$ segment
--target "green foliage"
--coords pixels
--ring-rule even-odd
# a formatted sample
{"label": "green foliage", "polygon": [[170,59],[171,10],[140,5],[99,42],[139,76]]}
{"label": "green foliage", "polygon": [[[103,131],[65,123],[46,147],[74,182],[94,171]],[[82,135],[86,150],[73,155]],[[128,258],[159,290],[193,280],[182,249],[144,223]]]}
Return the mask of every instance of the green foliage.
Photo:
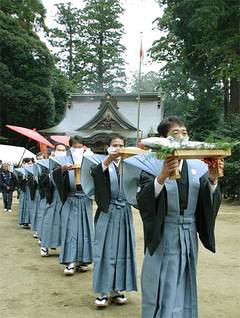
{"label": "green foliage", "polygon": [[22,27],[17,18],[9,16],[0,11],[0,82],[1,108],[0,106],[2,124],[7,123],[39,128],[52,124],[54,119],[54,99],[51,90],[51,84],[53,64],[53,59],[45,45],[41,42],[33,31],[27,30]]}
{"label": "green foliage", "polygon": [[226,197],[231,197],[235,198],[235,196],[240,196],[240,144],[239,129],[240,115],[231,115],[227,120],[223,121],[219,124],[218,129],[212,134],[212,138],[216,140],[220,140],[222,139],[233,144],[232,151],[232,155],[225,159],[224,177],[222,183],[223,191]]}
{"label": "green foliage", "polygon": [[57,54],[58,62],[69,78],[73,80],[79,91],[95,92],[118,91],[123,91],[125,86],[124,56],[125,48],[120,42],[123,34],[123,24],[119,21],[123,10],[119,0],[84,0],[85,7],[81,10],[72,7],[70,3],[57,5],[58,11],[57,21],[58,27],[50,30],[51,42],[58,50]]}
{"label": "green foliage", "polygon": [[[141,82],[140,91],[143,92],[150,92],[148,93],[154,92],[158,92],[160,89],[160,77],[159,73],[152,71],[149,72],[141,76]],[[138,92],[139,90],[139,75],[137,71],[133,76],[131,83],[131,91],[134,92]]]}
{"label": "green foliage", "polygon": [[48,33],[51,45],[57,49],[57,52],[55,53],[55,57],[59,67],[64,71],[68,78],[77,84],[79,89],[82,90],[82,85],[81,80],[83,76],[83,68],[84,66],[83,61],[79,60],[79,55],[82,50],[84,50],[84,46],[83,41],[81,37],[82,33],[81,27],[82,23],[81,18],[81,10],[74,8],[70,2],[68,3],[61,3],[56,5],[57,9],[57,16],[56,20],[58,27],[50,29]]}
{"label": "green foliage", "polygon": [[124,11],[119,0],[84,0],[85,6],[83,10],[83,32],[87,46],[86,57],[87,55],[87,68],[88,72],[85,77],[86,89],[89,91],[101,92],[106,91],[123,91],[124,89],[126,79],[125,76],[124,67],[125,63],[124,58],[125,47],[120,42],[124,32],[123,25],[120,21],[120,17]]}
{"label": "green foliage", "polygon": [[61,73],[55,69],[54,60],[46,46],[39,38],[34,30],[37,27],[43,27],[45,10],[40,1],[34,0],[24,0],[20,1],[2,1],[0,5],[0,93],[1,97],[0,102],[0,129],[8,135],[10,132],[3,126],[10,124],[40,129],[48,127],[54,124],[63,113],[67,99],[67,91],[71,91],[70,85]]}
{"label": "green foliage", "polygon": [[[203,81],[207,84],[206,78],[209,84],[206,87],[207,91],[224,86],[224,90],[219,90],[220,95],[222,95],[222,110],[224,101],[224,105],[225,117],[229,113],[240,113],[240,53],[239,49],[240,37],[239,29],[240,21],[239,0],[215,0],[211,1],[203,0],[159,0],[159,4],[165,6],[164,15],[156,21],[159,30],[164,31],[164,35],[159,40],[155,41],[150,52],[153,59],[159,61],[165,61],[176,66],[180,62],[183,73],[183,80],[186,76],[191,81],[199,82],[200,86]],[[209,112],[207,107],[204,112]],[[211,99],[209,104],[213,105]],[[197,96],[193,95],[196,100]]]}
{"label": "green foliage", "polygon": [[37,30],[42,28],[46,29],[45,22],[44,24],[44,20],[46,13],[46,11],[41,1],[39,0],[1,0],[0,5],[0,10],[4,12],[6,15],[14,17],[23,28],[27,30],[31,30],[34,28]]}
{"label": "green foliage", "polygon": [[59,123],[61,120],[65,112],[66,106],[69,98],[69,94],[75,90],[75,86],[72,82],[68,80],[61,70],[57,69],[55,69],[53,74],[52,85],[52,92],[54,96],[55,102],[55,124]]}

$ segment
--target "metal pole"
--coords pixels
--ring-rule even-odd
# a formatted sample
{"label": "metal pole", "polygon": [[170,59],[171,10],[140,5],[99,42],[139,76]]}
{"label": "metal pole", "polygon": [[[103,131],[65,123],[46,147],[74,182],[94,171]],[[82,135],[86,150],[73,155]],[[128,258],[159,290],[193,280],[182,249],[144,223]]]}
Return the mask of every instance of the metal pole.
{"label": "metal pole", "polygon": [[142,44],[142,32],[140,32],[140,53],[139,68],[138,85],[138,98],[137,96],[138,102],[137,120],[137,145],[140,139],[140,117],[141,101],[141,97],[140,93],[141,87],[141,77],[142,59],[143,55]]}

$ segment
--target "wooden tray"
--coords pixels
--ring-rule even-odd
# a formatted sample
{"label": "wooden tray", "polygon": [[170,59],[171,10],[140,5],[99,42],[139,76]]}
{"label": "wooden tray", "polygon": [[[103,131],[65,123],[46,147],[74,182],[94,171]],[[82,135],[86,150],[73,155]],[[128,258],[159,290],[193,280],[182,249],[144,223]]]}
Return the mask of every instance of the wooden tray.
{"label": "wooden tray", "polygon": [[125,159],[126,158],[146,152],[147,151],[137,147],[124,147],[126,148],[121,148],[119,151],[119,155],[123,158]]}
{"label": "wooden tray", "polygon": [[166,155],[166,157],[168,157],[172,156],[177,157],[180,159],[206,159],[204,158],[216,159],[223,158],[231,155],[231,150],[226,150],[206,149],[178,149],[180,150],[176,150],[171,154]]}
{"label": "wooden tray", "polygon": [[[179,159],[214,159],[218,160],[218,165],[212,170],[212,174],[217,178],[223,176],[223,171],[219,167],[219,161],[223,158],[231,155],[231,150],[226,150],[206,149],[178,149],[180,150],[176,150],[171,154],[166,155],[165,157],[176,157]],[[174,173],[171,174],[170,179],[173,180],[179,179],[181,177],[180,174],[178,167],[174,172]]]}

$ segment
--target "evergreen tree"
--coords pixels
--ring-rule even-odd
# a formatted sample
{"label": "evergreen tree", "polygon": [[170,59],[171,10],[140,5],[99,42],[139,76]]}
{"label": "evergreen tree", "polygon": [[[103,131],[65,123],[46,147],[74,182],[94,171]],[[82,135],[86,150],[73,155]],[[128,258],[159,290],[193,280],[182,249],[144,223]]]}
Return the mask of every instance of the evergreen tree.
{"label": "evergreen tree", "polygon": [[81,82],[83,69],[85,65],[81,56],[81,53],[84,49],[81,27],[82,22],[81,19],[81,11],[75,7],[74,8],[70,2],[68,3],[63,3],[57,4],[57,16],[56,21],[59,27],[49,29],[49,37],[51,45],[57,49],[55,56],[59,66],[66,74],[70,80],[77,84],[79,89],[81,90]]}
{"label": "evergreen tree", "polygon": [[1,105],[0,109],[1,125],[8,124],[16,124],[21,126],[41,128],[51,125],[54,119],[54,100],[51,88],[52,70],[54,65],[52,57],[44,43],[41,42],[35,32],[29,29],[29,23],[24,29],[21,17],[0,11],[0,93],[1,97],[0,101]]}
{"label": "evergreen tree", "polygon": [[55,123],[64,111],[64,104],[67,100],[67,92],[71,87],[67,80],[55,67],[53,57],[45,45],[39,38],[35,30],[41,28],[45,28],[44,21],[45,10],[40,0],[35,0],[7,1],[3,0],[0,4],[0,93],[1,97],[0,102],[0,130],[5,130],[5,134],[9,134],[9,130],[5,129],[5,124],[10,124],[40,129],[49,127]]}
{"label": "evergreen tree", "polygon": [[122,23],[119,21],[121,15],[124,11],[120,4],[120,0],[84,0],[85,4],[83,11],[83,32],[84,40],[87,45],[84,54],[86,69],[85,67],[86,73],[84,79],[85,84],[88,91],[102,92],[107,91],[122,91],[126,85],[126,81],[124,67],[124,56],[125,48],[121,43],[122,36],[124,32]]}
{"label": "evergreen tree", "polygon": [[[160,91],[160,76],[157,72],[151,71],[147,73],[142,75],[140,83],[140,91],[143,92],[156,92]],[[133,76],[131,86],[131,91],[134,92],[138,92],[139,88],[139,75],[137,71]]]}
{"label": "evergreen tree", "polygon": [[155,42],[151,51],[152,57],[157,60],[174,61],[181,61],[185,70],[187,70],[192,78],[199,78],[203,77],[208,78],[210,83],[224,85],[224,89],[222,93],[225,103],[225,116],[229,113],[240,113],[240,83],[239,79],[240,67],[239,49],[240,37],[239,31],[240,19],[239,0],[216,0],[212,1],[200,0],[195,0],[191,1],[185,0],[159,0],[160,5],[165,5],[165,9],[163,17],[158,20],[158,28],[166,34],[159,40]]}

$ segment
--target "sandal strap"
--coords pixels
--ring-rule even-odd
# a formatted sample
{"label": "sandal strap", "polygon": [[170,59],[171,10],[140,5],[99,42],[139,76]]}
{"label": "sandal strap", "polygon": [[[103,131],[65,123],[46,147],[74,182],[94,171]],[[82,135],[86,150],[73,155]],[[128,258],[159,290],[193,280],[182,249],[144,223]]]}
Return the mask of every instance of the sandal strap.
{"label": "sandal strap", "polygon": [[107,302],[108,298],[109,297],[104,296],[102,297],[98,297],[95,299],[99,301],[106,300]]}
{"label": "sandal strap", "polygon": [[122,294],[118,294],[118,295],[111,296],[112,299],[122,298],[122,299],[126,297]]}

